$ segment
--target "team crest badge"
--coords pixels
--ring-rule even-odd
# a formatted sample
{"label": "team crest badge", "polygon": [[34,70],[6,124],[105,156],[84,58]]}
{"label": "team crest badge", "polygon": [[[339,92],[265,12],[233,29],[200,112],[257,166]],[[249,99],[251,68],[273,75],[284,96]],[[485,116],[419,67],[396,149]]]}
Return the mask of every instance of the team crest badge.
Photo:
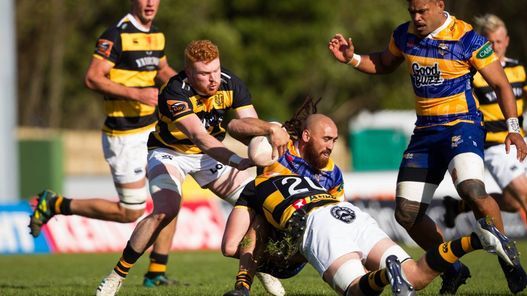
{"label": "team crest badge", "polygon": [[109,57],[113,46],[113,42],[105,39],[99,39],[97,42],[96,48],[96,52],[104,56],[105,57]]}
{"label": "team crest badge", "polygon": [[333,217],[345,223],[349,224],[353,222],[356,216],[353,210],[349,208],[345,207],[335,206],[331,209],[331,213]]}
{"label": "team crest badge", "polygon": [[448,45],[444,43],[440,43],[438,46],[439,50],[438,51],[439,54],[444,56],[448,50]]}
{"label": "team crest badge", "polygon": [[224,102],[224,97],[222,93],[217,93],[214,98],[214,102],[216,106],[223,106]]}
{"label": "team crest badge", "polygon": [[458,147],[462,142],[463,144],[463,140],[461,136],[462,135],[455,135],[457,136],[452,136],[451,141],[451,147],[454,148]]}

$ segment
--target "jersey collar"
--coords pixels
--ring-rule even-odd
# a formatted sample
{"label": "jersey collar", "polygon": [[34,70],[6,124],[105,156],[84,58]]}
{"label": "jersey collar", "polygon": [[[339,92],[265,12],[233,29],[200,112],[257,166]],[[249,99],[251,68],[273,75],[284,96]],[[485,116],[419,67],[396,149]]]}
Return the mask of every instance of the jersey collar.
{"label": "jersey collar", "polygon": [[149,32],[150,30],[145,27],[130,13],[126,16],[132,24],[139,30],[143,32]]}

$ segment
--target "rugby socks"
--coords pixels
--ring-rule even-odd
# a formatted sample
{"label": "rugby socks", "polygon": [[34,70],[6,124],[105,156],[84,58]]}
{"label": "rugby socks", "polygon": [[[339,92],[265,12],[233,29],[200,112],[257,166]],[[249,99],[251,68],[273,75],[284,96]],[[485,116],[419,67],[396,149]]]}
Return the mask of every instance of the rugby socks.
{"label": "rugby socks", "polygon": [[242,287],[247,288],[245,289],[250,290],[253,280],[253,276],[249,274],[249,273],[247,269],[240,269],[240,270],[237,275],[236,278],[235,288]]}
{"label": "rugby socks", "polygon": [[60,195],[56,195],[56,197],[50,198],[49,201],[49,207],[51,210],[53,215],[71,215],[71,209],[70,205],[71,203],[71,199],[67,198],[64,197]]}
{"label": "rugby socks", "polygon": [[167,269],[168,258],[168,254],[160,254],[155,252],[151,252],[150,257],[150,263],[148,268],[148,272],[144,276],[151,279],[159,275],[165,275],[165,273]]}
{"label": "rugby socks", "polygon": [[389,281],[386,268],[378,270],[369,272],[361,277],[359,281],[359,288],[364,295],[372,295],[372,296],[381,294],[385,286],[389,284]]}
{"label": "rugby socks", "polygon": [[434,270],[438,272],[443,272],[447,270],[450,266],[458,261],[460,257],[475,250],[482,249],[481,243],[479,239],[475,233],[473,233],[469,236],[465,236],[458,239],[440,244],[437,248],[433,248],[427,251],[425,257],[426,261],[430,267]]}
{"label": "rugby socks", "polygon": [[123,278],[124,278],[128,275],[129,271],[140,257],[141,257],[142,253],[137,252],[130,247],[130,242],[129,240],[123,252],[122,256],[114,268],[115,273],[116,273]]}
{"label": "rugby socks", "polygon": [[63,197],[64,196],[58,196],[56,199],[54,209],[56,214],[67,215],[72,215],[71,210],[71,199]]}

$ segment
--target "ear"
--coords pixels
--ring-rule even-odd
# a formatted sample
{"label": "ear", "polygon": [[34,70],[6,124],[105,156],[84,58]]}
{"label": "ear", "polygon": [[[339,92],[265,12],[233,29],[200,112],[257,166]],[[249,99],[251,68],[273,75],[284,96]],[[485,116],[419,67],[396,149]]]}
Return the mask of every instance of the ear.
{"label": "ear", "polygon": [[304,129],[302,133],[302,139],[304,142],[308,142],[310,138],[310,134],[308,130],[306,129]]}
{"label": "ear", "polygon": [[443,10],[445,9],[445,2],[442,0],[438,0],[437,4],[440,9]]}

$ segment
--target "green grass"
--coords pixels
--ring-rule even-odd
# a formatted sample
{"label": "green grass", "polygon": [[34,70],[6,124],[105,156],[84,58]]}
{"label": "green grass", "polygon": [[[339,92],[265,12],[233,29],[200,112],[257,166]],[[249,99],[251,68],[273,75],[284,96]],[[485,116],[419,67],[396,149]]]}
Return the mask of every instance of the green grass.
{"label": "green grass", "polygon": [[[0,295],[93,295],[100,280],[112,269],[120,254],[61,254],[53,255],[0,256]],[[148,256],[143,256],[131,271],[119,294],[124,295],[221,295],[232,288],[238,264],[234,259],[224,258],[219,252],[173,252],[170,257],[168,275],[181,281],[184,285],[150,289],[142,287],[142,276],[147,267]],[[495,256],[487,254],[483,251],[478,251],[464,257],[462,261],[470,267],[472,275],[467,284],[460,288],[457,295],[493,295],[509,293],[506,282]],[[320,278],[311,266],[307,266],[297,277],[282,281],[289,295],[336,295]],[[441,281],[438,277],[419,295],[437,295]],[[252,290],[252,295],[266,295],[257,279]],[[421,250],[414,248],[406,248],[414,258],[424,254]],[[527,240],[518,244],[520,251],[527,255]],[[382,295],[390,295],[388,288]],[[522,261],[526,266],[527,260],[522,257]]]}

